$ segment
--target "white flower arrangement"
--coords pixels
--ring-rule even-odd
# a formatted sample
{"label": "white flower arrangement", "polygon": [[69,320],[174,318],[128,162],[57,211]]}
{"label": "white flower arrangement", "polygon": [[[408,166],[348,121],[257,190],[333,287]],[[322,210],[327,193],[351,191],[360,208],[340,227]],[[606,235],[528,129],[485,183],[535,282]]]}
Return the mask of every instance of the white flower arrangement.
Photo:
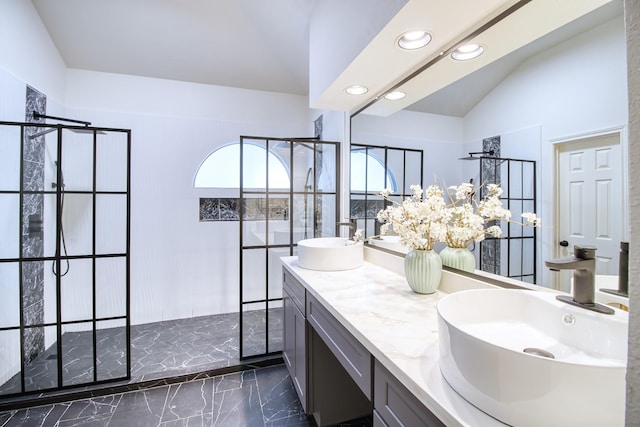
{"label": "white flower arrangement", "polygon": [[443,190],[437,185],[429,186],[424,193],[420,185],[410,185],[413,195],[399,203],[390,199],[391,190],[385,189],[379,194],[386,200],[393,203],[379,212],[377,217],[380,222],[384,223],[381,228],[381,235],[387,234],[391,227],[400,237],[401,244],[413,250],[432,250],[435,244],[446,237],[446,217],[447,213]]}
{"label": "white flower arrangement", "polygon": [[[476,190],[471,183],[464,183],[458,186],[448,187],[449,204],[445,200],[444,192],[439,185],[432,185],[428,187],[423,198],[423,191],[419,185],[411,185],[413,195],[399,203],[390,199],[391,190],[385,189],[379,195],[393,204],[378,212],[378,220],[382,222],[381,234],[386,234],[390,228],[399,235],[402,244],[413,250],[432,250],[436,242],[445,242],[450,248],[465,248],[474,241],[483,241],[487,235],[500,238],[502,231],[500,226],[494,224],[495,220],[511,222],[511,212],[503,207],[500,197],[502,190],[498,184],[487,184],[486,193],[478,202],[475,198]],[[535,213],[527,212],[522,214],[524,221],[522,225],[539,227],[541,223]]]}

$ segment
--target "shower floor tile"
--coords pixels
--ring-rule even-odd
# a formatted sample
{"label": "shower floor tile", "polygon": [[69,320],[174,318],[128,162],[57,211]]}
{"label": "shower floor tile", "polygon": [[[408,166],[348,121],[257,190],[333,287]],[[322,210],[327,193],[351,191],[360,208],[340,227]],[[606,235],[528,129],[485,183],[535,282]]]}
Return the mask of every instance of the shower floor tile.
{"label": "shower floor tile", "polygon": [[[223,368],[240,364],[239,345],[239,313],[228,313],[144,324],[131,326],[131,383]],[[83,384],[93,382],[93,334],[89,332],[67,332],[62,335],[62,377],[64,385]],[[126,377],[126,352],[125,327],[98,330],[96,341],[96,367],[98,380]],[[58,381],[57,362],[57,349],[54,344],[31,362],[25,369],[25,387],[26,391],[41,390],[56,387]],[[264,311],[243,312],[244,324],[244,355],[265,353]],[[269,314],[269,352],[282,350],[282,328],[281,309],[270,309]],[[20,375],[18,374],[0,386],[0,395],[20,393]]]}

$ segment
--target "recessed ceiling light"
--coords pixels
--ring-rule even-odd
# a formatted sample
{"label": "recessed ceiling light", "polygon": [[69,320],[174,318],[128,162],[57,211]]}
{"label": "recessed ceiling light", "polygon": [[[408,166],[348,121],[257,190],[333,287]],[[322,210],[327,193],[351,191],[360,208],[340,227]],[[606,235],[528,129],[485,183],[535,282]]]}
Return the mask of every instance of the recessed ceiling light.
{"label": "recessed ceiling light", "polygon": [[368,88],[367,88],[363,86],[356,85],[352,85],[354,86],[350,86],[345,89],[345,92],[351,95],[360,95],[364,94],[368,92]]}
{"label": "recessed ceiling light", "polygon": [[402,97],[403,99],[406,95],[407,94],[401,91],[393,91],[384,95],[384,97],[385,99],[393,101],[402,99]]}
{"label": "recessed ceiling light", "polygon": [[398,38],[397,42],[400,47],[407,50],[413,50],[421,48],[425,46],[430,43],[431,39],[431,35],[427,32],[423,30],[416,30],[414,31],[410,31],[403,34]]}
{"label": "recessed ceiling light", "polygon": [[481,45],[475,44],[468,44],[459,47],[451,53],[451,57],[456,60],[467,60],[472,59],[477,57],[483,53],[484,49]]}

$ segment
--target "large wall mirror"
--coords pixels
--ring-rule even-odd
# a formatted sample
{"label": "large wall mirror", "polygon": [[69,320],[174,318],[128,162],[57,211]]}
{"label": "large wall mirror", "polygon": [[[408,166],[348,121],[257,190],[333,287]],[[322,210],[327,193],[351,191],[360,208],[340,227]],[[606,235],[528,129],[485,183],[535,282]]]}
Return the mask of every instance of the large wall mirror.
{"label": "large wall mirror", "polygon": [[[394,107],[393,101],[381,98],[351,117],[351,144],[424,149],[424,187],[434,182],[455,185],[472,180],[479,184],[482,174],[482,162],[461,160],[472,152],[494,150],[497,157],[535,162],[535,171],[523,179],[532,180],[536,197],[534,207],[543,224],[536,235],[535,258],[536,284],[565,291],[569,290],[570,274],[552,272],[544,267],[544,260],[573,255],[573,245],[590,244],[598,248],[597,275],[617,275],[620,241],[628,241],[627,176],[627,144],[626,135],[628,119],[626,46],[622,0],[612,0],[531,42],[400,109]],[[441,71],[427,68],[413,78],[425,81],[446,78]],[[515,171],[507,169],[506,162],[499,174],[504,185]]]}

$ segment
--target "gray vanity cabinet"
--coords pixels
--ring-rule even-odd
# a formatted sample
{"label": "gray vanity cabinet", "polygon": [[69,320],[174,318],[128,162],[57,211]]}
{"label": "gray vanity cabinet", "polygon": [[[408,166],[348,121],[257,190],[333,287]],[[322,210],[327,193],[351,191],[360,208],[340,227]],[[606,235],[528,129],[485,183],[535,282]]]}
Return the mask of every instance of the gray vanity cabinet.
{"label": "gray vanity cabinet", "polygon": [[312,293],[308,291],[288,270],[284,269],[283,281],[284,335],[283,358],[305,412],[313,417],[318,426],[334,425],[373,413],[375,427],[421,426],[432,427],[444,426],[406,387],[369,353],[365,346],[350,333]]}
{"label": "gray vanity cabinet", "polygon": [[374,364],[374,427],[391,427],[414,426],[437,427],[444,427],[444,424],[430,411],[410,392],[384,367],[376,360]]}
{"label": "gray vanity cabinet", "polygon": [[307,363],[306,354],[307,340],[306,317],[306,293],[304,287],[296,280],[291,275],[288,271],[284,270],[283,279],[283,297],[284,335],[283,358],[303,408],[306,413],[308,406],[307,379]]}

